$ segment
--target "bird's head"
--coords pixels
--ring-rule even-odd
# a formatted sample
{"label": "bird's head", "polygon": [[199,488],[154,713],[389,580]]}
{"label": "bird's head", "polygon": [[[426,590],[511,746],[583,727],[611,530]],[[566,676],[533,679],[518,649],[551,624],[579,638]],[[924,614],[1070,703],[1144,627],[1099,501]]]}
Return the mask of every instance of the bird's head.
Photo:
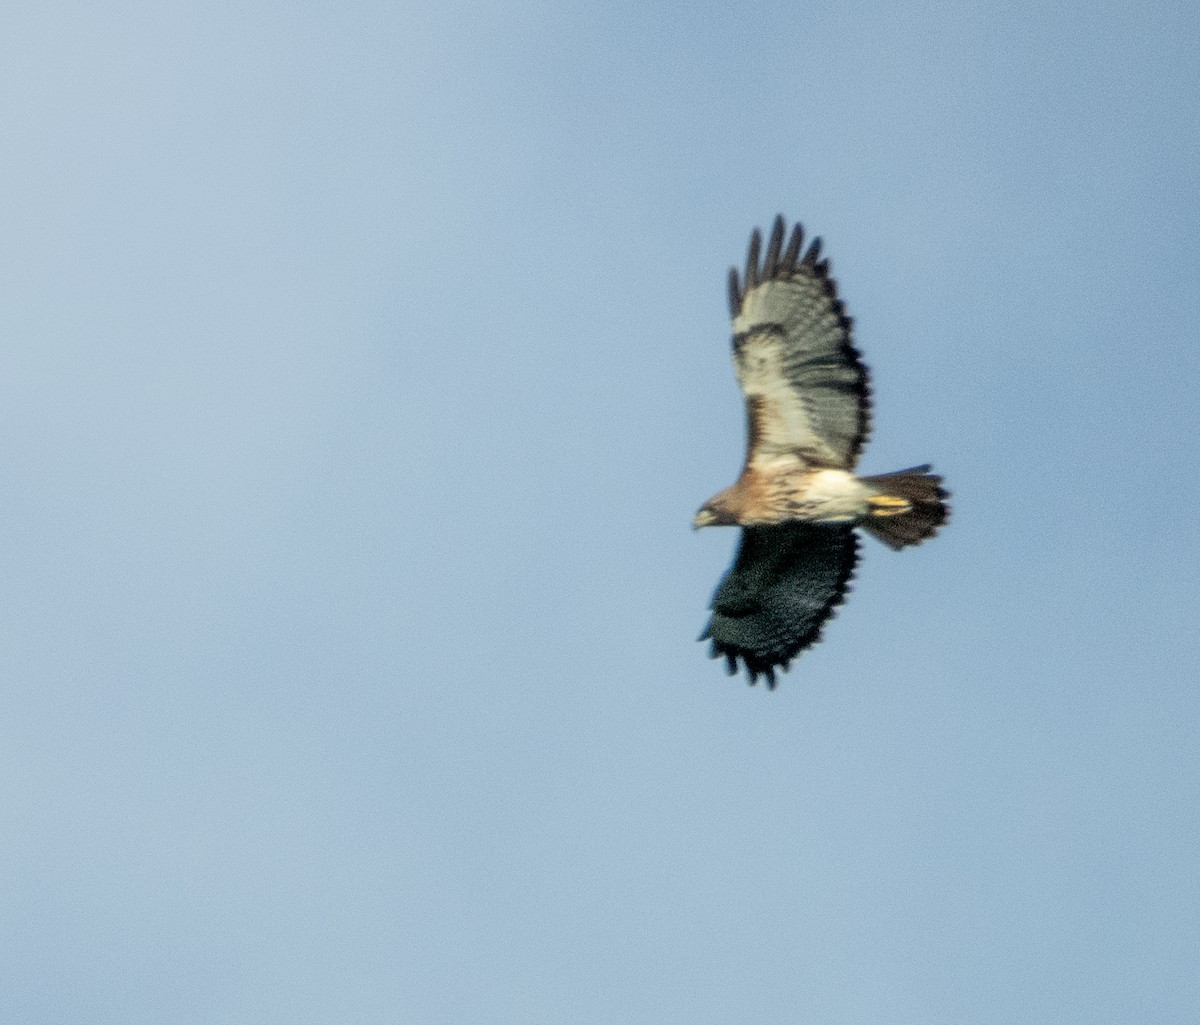
{"label": "bird's head", "polygon": [[737,520],[734,514],[718,495],[704,504],[695,515],[692,525],[694,530],[709,526],[732,526],[737,524]]}

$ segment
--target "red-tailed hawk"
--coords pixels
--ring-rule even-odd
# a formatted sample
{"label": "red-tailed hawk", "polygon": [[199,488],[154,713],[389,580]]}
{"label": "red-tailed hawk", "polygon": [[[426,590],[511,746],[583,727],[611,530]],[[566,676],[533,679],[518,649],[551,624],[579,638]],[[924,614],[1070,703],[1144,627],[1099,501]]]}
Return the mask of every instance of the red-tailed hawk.
{"label": "red-tailed hawk", "polygon": [[761,673],[773,689],[776,666],[786,671],[793,657],[819,639],[822,626],[842,601],[858,557],[857,526],[896,550],[930,537],[948,517],[947,495],[928,465],[880,476],[858,477],[852,472],[870,430],[869,375],[851,341],[851,320],[845,314],[816,238],[802,255],[803,231],[797,223],[784,247],[785,221],[777,216],[761,265],[761,234],[752,232],[743,281],[732,267],[728,292],[733,323],[733,356],[737,377],[746,400],[748,440],[746,461],[736,482],[707,501],[696,515],[693,526],[734,525],[744,528],[736,558],[717,588],[711,606],[713,614],[700,639],[711,639],[711,658],[724,657],[731,676],[742,662],[753,685]]}

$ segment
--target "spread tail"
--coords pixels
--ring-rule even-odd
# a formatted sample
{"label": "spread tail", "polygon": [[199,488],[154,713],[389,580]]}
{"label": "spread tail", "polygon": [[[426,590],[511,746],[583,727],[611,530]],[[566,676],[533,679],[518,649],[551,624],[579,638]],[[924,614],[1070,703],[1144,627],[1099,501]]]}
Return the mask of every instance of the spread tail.
{"label": "spread tail", "polygon": [[924,465],[893,473],[861,478],[876,490],[876,495],[869,499],[870,513],[859,524],[892,549],[897,549],[916,544],[933,535],[948,518],[949,507],[945,500],[950,496],[940,486],[942,478],[929,472],[932,467]]}

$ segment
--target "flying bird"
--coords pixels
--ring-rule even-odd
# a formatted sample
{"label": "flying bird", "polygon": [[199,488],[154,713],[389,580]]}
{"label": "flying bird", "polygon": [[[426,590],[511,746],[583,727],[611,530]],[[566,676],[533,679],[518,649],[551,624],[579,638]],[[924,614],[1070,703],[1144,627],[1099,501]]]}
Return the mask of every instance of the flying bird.
{"label": "flying bird", "polygon": [[845,314],[818,237],[804,250],[804,229],[796,223],[785,246],[785,221],[777,216],[763,256],[759,229],[752,233],[743,277],[734,266],[729,273],[729,301],[733,325],[733,362],[746,403],[748,440],[745,462],[736,482],[703,503],[692,526],[738,526],[743,529],[735,560],[713,593],[711,618],[699,640],[711,639],[711,658],[724,658],[730,676],[743,666],[752,685],[761,674],[773,690],[776,668],[786,671],[795,656],[819,640],[823,625],[844,598],[858,558],[859,526],[893,549],[914,545],[931,536],[948,517],[947,493],[928,464],[880,476],[859,477],[853,472],[870,429],[870,392],[867,370],[851,340],[851,319]]}

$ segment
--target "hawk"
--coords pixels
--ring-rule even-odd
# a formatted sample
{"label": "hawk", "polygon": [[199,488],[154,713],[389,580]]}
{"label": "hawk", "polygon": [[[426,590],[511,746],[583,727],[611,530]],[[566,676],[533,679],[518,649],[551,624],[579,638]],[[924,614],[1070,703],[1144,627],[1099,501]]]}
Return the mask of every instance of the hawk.
{"label": "hawk", "polygon": [[823,625],[843,599],[858,558],[858,526],[896,550],[929,538],[948,517],[947,493],[928,464],[880,476],[858,477],[853,471],[871,427],[868,372],[851,340],[851,327],[817,238],[803,252],[804,232],[796,223],[785,246],[785,221],[776,219],[761,262],[762,236],[756,228],[751,235],[744,275],[730,269],[729,300],[733,324],[733,361],[746,404],[748,441],[745,462],[736,482],[703,503],[692,526],[740,526],[743,530],[735,559],[713,594],[711,618],[699,640],[711,639],[711,658],[724,657],[730,676],[743,666],[752,685],[761,674],[773,690],[776,667],[786,671],[795,656],[819,640]]}

